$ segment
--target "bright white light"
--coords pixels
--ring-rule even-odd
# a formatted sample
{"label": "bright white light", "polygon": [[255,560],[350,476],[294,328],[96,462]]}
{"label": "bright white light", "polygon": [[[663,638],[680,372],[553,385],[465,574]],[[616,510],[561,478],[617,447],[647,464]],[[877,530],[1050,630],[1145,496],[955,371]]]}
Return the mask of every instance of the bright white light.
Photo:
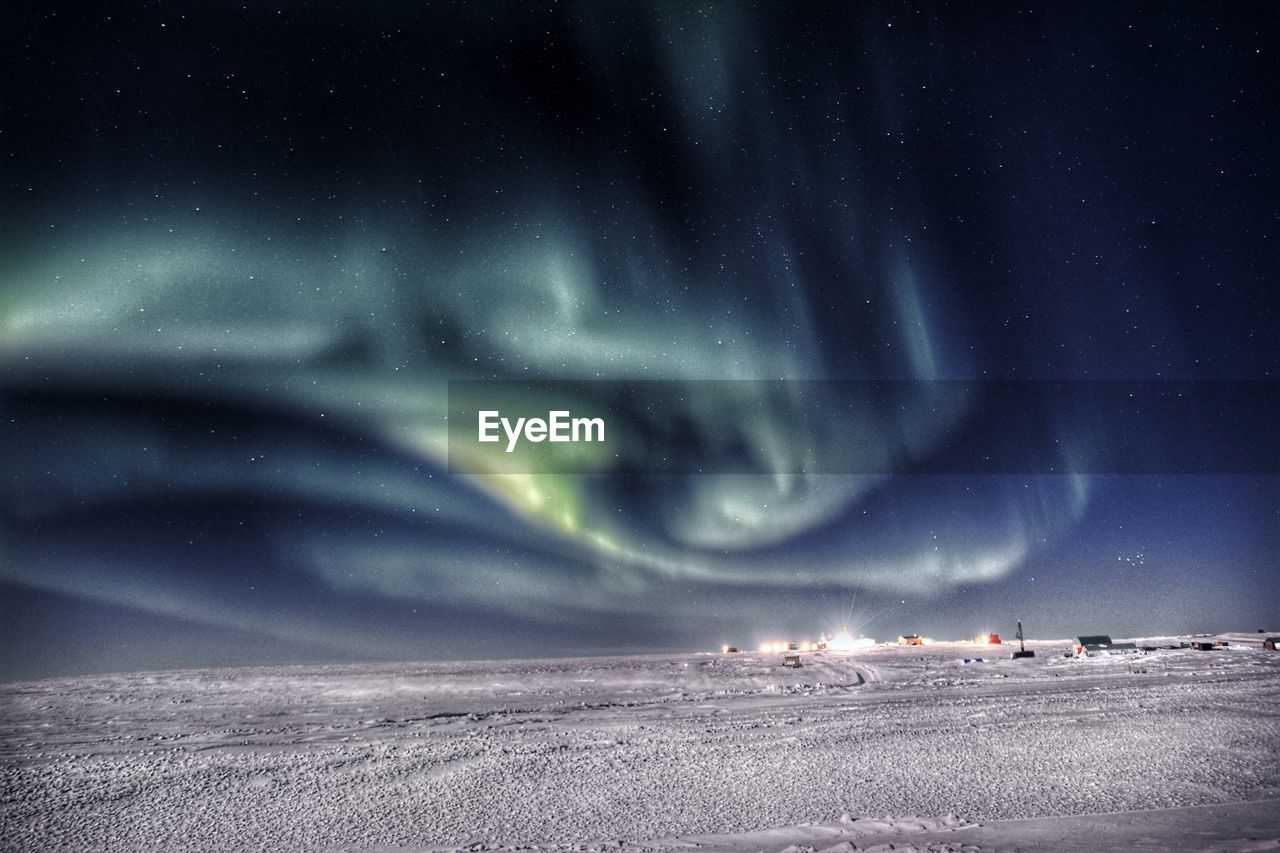
{"label": "bright white light", "polygon": [[828,641],[828,648],[833,650],[842,651],[847,651],[874,646],[875,642],[872,638],[860,637],[855,639],[845,630],[838,633]]}

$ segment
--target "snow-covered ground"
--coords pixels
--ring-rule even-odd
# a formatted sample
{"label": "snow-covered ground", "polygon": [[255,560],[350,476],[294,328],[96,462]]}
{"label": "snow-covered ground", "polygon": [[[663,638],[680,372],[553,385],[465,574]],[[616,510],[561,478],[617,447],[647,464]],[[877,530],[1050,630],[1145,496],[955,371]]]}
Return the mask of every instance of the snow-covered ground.
{"label": "snow-covered ground", "polygon": [[1115,658],[1066,659],[1067,641],[1029,643],[1037,658],[1013,662],[1011,648],[948,644],[807,654],[802,669],[782,669],[780,654],[681,654],[543,661],[228,669],[105,676],[0,684],[0,849],[209,850],[239,849],[505,849],[798,851],[899,850],[1255,850],[1280,848],[1280,653],[1264,652],[1258,635],[1227,635],[1231,647],[1217,651],[1167,650]]}

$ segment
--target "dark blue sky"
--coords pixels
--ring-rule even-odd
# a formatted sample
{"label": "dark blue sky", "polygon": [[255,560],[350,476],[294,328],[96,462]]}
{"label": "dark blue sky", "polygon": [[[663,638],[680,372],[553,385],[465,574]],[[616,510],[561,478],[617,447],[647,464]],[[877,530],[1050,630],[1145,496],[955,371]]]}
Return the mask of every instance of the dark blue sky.
{"label": "dark blue sky", "polygon": [[[1275,380],[1278,372],[1277,12],[1270,4],[571,4],[240,7],[208,3],[89,11],[81,4],[17,3],[0,40],[0,648],[0,676],[297,660],[410,659],[695,648],[814,636],[845,621],[882,640],[909,631],[956,638],[1025,621],[1034,636],[1254,629],[1280,613],[1280,490],[1274,447],[1258,445],[1256,473],[1120,473],[1084,463],[1013,474],[936,474],[910,463],[939,456],[974,427],[963,411],[887,410],[845,427],[856,442],[902,449],[905,475],[859,476],[812,471],[777,399],[759,400],[752,419],[732,419],[710,398],[650,414],[711,445],[750,448],[740,467],[697,475],[461,472],[445,462],[447,381],[466,379],[764,379]],[[1123,426],[1057,402],[1044,421],[1061,447],[1105,447]],[[1275,411],[1274,385],[1262,386],[1252,412]]]}

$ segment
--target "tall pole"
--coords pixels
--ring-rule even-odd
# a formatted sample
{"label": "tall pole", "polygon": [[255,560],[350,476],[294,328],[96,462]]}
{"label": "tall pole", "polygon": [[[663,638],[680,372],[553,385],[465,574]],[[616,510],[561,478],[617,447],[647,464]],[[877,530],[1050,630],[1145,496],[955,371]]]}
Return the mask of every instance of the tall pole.
{"label": "tall pole", "polygon": [[1018,620],[1017,625],[1017,637],[1020,642],[1020,650],[1025,652],[1025,647],[1022,624],[1020,620]]}

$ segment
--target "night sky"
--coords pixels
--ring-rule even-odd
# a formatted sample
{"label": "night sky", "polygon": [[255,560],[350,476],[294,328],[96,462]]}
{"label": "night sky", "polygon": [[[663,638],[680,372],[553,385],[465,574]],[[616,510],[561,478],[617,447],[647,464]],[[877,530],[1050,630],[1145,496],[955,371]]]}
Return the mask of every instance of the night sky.
{"label": "night sky", "polygon": [[[122,4],[8,3],[0,62],[0,678],[207,665],[645,652],[811,638],[841,626],[883,640],[911,632],[956,639],[1025,622],[1030,636],[1247,630],[1280,624],[1280,486],[1274,446],[1259,443],[1256,467],[1133,472],[1083,463],[956,473],[934,464],[975,428],[964,411],[904,407],[848,422],[832,404],[826,429],[904,454],[896,475],[813,470],[777,396],[751,400],[758,417],[729,419],[715,398],[652,405],[646,417],[679,425],[695,444],[746,448],[738,466],[659,474],[628,470],[497,474],[448,463],[446,421],[449,380],[1248,380],[1256,411],[1273,411],[1280,360],[1279,18],[1274,4],[964,4],[618,3]],[[1117,425],[1059,403],[1043,419],[1061,447],[1104,446]]]}

